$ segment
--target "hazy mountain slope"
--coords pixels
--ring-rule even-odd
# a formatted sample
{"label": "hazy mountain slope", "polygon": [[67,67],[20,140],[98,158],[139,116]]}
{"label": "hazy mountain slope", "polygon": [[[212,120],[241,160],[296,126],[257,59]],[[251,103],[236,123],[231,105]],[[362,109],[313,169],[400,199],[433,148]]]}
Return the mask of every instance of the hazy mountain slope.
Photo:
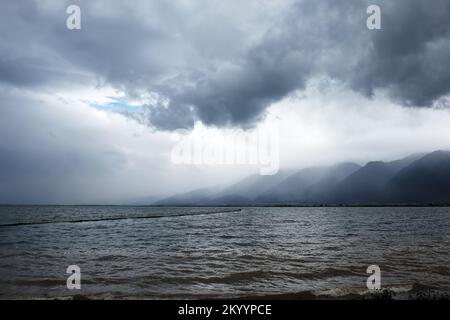
{"label": "hazy mountain slope", "polygon": [[250,204],[253,200],[253,199],[273,186],[279,183],[289,176],[293,171],[281,170],[276,175],[264,176],[255,174],[247,177],[228,187],[214,188],[207,188],[195,190],[190,192],[176,195],[159,201],[154,204],[158,205],[212,205],[241,205]]}
{"label": "hazy mountain slope", "polygon": [[387,184],[398,172],[423,156],[420,154],[415,154],[402,159],[390,162],[374,161],[368,163],[336,185],[326,193],[318,197],[317,201],[333,204],[365,204],[384,203],[389,200],[385,190]]}
{"label": "hazy mountain slope", "polygon": [[383,196],[383,190],[386,184],[395,173],[385,162],[369,162],[366,166],[355,172],[335,186],[334,190],[329,193],[328,197],[325,198],[326,202],[337,203],[369,203],[379,201]]}
{"label": "hazy mountain slope", "polygon": [[274,186],[278,184],[290,176],[295,171],[289,170],[281,170],[275,175],[269,175],[263,176],[258,174],[252,175],[226,188],[215,196],[218,198],[237,196],[244,197],[250,199],[254,199]]}
{"label": "hazy mountain slope", "polygon": [[372,161],[362,167],[353,163],[344,163],[333,166],[306,168],[295,172],[287,171],[280,171],[277,175],[271,176],[253,175],[245,178],[230,186],[195,190],[191,192],[173,196],[157,202],[158,205],[185,205],[189,206],[202,205],[227,205],[231,206],[250,205],[287,205],[342,204],[346,205],[365,204],[426,204],[430,203],[439,204],[450,204],[450,152],[444,151],[438,151],[428,154],[416,154],[393,162]]}
{"label": "hazy mountain slope", "polygon": [[316,202],[315,196],[321,194],[322,192],[343,179],[347,176],[360,168],[359,165],[352,163],[344,163],[329,167],[317,167],[300,170],[266,192],[262,194],[256,199],[258,203],[277,203],[310,202],[308,201]]}
{"label": "hazy mountain slope", "polygon": [[425,156],[404,168],[393,177],[386,187],[385,191],[390,201],[398,203],[409,203],[426,204],[430,203],[441,204],[450,204],[450,152],[446,151],[436,151]]}
{"label": "hazy mountain slope", "polygon": [[170,206],[168,205],[180,206],[184,205],[188,206],[203,205],[207,204],[215,195],[223,189],[222,187],[216,187],[212,188],[207,188],[197,189],[190,192],[175,195],[155,202],[154,205],[165,205]]}
{"label": "hazy mountain slope", "polygon": [[390,169],[391,169],[395,172],[398,172],[404,168],[405,168],[414,162],[422,158],[427,154],[425,153],[417,153],[406,157],[402,159],[389,162],[386,162]]}
{"label": "hazy mountain slope", "polygon": [[305,201],[318,204],[323,203],[327,201],[327,196],[334,191],[337,185],[342,181],[355,172],[359,170],[361,166],[351,163],[340,165],[324,177],[318,182],[309,187],[304,193],[304,197]]}

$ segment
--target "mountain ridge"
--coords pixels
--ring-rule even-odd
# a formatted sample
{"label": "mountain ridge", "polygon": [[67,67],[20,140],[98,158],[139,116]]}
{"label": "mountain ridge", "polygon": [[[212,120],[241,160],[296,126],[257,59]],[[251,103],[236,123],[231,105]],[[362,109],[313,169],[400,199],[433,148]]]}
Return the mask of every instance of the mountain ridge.
{"label": "mountain ridge", "polygon": [[298,170],[281,170],[277,175],[271,176],[251,175],[227,187],[198,189],[190,192],[177,195],[155,202],[154,205],[168,206],[172,205],[203,206],[239,206],[292,205],[425,205],[433,204],[440,205],[450,204],[450,151],[439,150],[429,153],[414,154],[398,160],[388,162],[382,161],[370,161],[363,166],[349,162],[340,163],[329,166],[310,167]]}

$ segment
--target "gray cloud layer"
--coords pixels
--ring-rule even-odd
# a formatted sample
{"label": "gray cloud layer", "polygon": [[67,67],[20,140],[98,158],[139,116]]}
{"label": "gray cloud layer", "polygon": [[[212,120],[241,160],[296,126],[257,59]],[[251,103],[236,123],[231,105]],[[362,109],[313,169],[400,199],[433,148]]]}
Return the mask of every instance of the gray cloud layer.
{"label": "gray cloud layer", "polygon": [[54,87],[76,83],[108,84],[124,90],[131,97],[138,97],[144,93],[150,93],[157,97],[156,102],[146,106],[146,119],[156,128],[168,130],[191,127],[196,119],[208,125],[249,127],[264,117],[267,107],[295,90],[302,89],[309,79],[324,75],[346,83],[350,88],[370,96],[378,89],[384,89],[391,98],[404,105],[429,106],[450,91],[450,0],[425,1],[419,0],[377,1],[382,9],[382,30],[372,31],[366,29],[366,7],[374,1],[348,0],[336,1],[326,0],[302,1],[276,6],[266,1],[228,1],[222,2],[197,0],[190,2],[149,1],[115,2],[113,6],[109,1],[77,1],[82,9],[82,31],[65,30],[65,9],[70,2],[20,1],[2,1],[0,15],[0,80],[4,86],[34,88],[40,88],[51,91]]}

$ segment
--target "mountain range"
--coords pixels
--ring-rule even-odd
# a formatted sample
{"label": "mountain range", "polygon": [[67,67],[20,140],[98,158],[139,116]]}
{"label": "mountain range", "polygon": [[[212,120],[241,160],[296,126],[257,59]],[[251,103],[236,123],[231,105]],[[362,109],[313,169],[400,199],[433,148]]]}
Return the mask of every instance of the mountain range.
{"label": "mountain range", "polygon": [[428,154],[415,154],[402,159],[390,162],[376,161],[369,162],[363,166],[353,163],[340,163],[335,165],[312,167],[299,170],[282,170],[272,176],[251,175],[228,187],[207,188],[176,195],[157,201],[153,205],[170,206],[244,206],[299,205],[450,205],[450,151],[436,151]]}

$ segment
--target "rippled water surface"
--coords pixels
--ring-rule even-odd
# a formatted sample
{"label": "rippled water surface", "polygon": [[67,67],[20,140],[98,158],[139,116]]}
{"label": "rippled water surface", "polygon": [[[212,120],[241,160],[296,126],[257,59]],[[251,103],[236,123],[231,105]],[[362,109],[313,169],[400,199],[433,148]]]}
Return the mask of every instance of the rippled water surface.
{"label": "rippled water surface", "polygon": [[[239,212],[229,208],[157,208],[135,207],[23,207],[5,206],[0,209],[0,298],[59,298],[80,294],[90,298],[208,298],[247,297],[308,292],[335,294],[344,293],[349,288],[365,290],[367,277],[366,267],[373,264],[379,265],[382,273],[382,285],[407,289],[418,286],[450,293],[450,208],[242,208]],[[74,264],[81,268],[81,290],[71,291],[66,288],[66,267]]]}

